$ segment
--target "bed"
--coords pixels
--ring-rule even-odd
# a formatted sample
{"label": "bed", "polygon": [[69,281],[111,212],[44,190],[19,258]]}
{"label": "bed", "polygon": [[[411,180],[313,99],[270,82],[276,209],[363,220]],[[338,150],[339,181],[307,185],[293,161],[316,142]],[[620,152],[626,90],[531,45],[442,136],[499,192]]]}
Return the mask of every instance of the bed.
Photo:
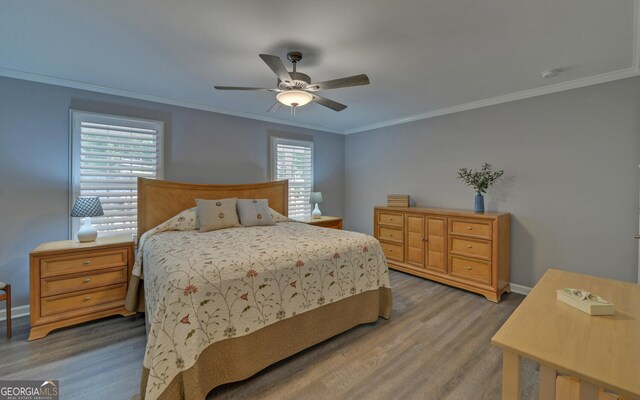
{"label": "bed", "polygon": [[377,240],[366,234],[316,227],[298,222],[279,222],[272,226],[230,228],[203,233],[195,229],[195,199],[266,198],[274,211],[287,216],[288,181],[241,185],[200,185],[154,180],[138,179],[138,218],[139,248],[126,304],[128,310],[146,311],[148,335],[140,391],[140,399],[170,399],[203,400],[211,389],[222,384],[244,379],[278,361],[360,324],[390,317],[392,301],[386,260]]}

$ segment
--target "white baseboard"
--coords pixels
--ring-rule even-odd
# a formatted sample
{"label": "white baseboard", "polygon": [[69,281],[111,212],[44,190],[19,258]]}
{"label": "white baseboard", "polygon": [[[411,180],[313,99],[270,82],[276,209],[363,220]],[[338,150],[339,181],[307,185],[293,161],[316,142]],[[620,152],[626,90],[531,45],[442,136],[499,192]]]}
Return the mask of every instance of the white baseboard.
{"label": "white baseboard", "polygon": [[510,283],[510,287],[512,292],[515,293],[525,295],[525,296],[529,294],[532,289],[531,287],[526,286],[513,283]]}
{"label": "white baseboard", "polygon": [[[30,312],[30,306],[28,305],[24,305],[22,306],[12,307],[12,319],[19,317],[28,316]],[[2,321],[6,320],[6,310],[7,309],[3,308],[0,311],[0,321]]]}

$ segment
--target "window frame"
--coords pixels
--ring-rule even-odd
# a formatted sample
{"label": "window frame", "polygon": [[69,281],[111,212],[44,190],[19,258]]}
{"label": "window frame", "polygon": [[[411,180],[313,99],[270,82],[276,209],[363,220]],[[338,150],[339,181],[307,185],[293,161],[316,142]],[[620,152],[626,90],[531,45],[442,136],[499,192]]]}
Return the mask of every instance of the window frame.
{"label": "window frame", "polygon": [[[311,158],[311,178],[310,191],[314,192],[315,176],[315,155],[314,142],[311,140],[294,139],[278,136],[271,136],[270,140],[271,144],[270,164],[270,177],[272,181],[278,180],[277,177],[277,144],[285,144],[299,146],[305,146],[310,148]],[[291,213],[291,207],[288,191],[287,196],[288,209]],[[310,217],[313,207],[309,206],[310,208],[309,213],[310,214],[304,217]],[[301,217],[293,217],[297,219]]]}
{"label": "window frame", "polygon": [[[154,120],[120,115],[92,112],[70,109],[69,116],[69,200],[68,216],[70,215],[76,198],[80,193],[80,180],[81,122],[87,122],[111,125],[124,125],[135,128],[152,129],[156,130],[157,142],[157,166],[155,179],[164,179],[164,121]],[[69,216],[69,239],[75,239],[75,233],[80,229],[81,219]],[[105,237],[118,235],[118,232],[113,234],[100,234],[101,237]]]}

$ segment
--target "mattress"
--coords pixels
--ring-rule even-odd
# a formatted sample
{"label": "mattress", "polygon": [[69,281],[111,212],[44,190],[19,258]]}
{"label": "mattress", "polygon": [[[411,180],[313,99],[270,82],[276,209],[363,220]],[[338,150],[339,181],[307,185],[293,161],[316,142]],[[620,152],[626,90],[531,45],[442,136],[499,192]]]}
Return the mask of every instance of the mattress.
{"label": "mattress", "polygon": [[[316,227],[294,221],[269,226],[232,228],[203,233],[193,229],[180,230],[156,229],[142,241],[134,275],[144,278],[144,293],[149,330],[145,355],[141,396],[146,399],[171,398],[198,398],[214,385],[246,377],[269,364],[358,324],[375,320],[379,314],[388,318],[391,310],[391,297],[387,264],[379,242],[371,236],[359,233]],[[265,345],[270,346],[263,358],[254,360],[239,355],[229,356],[239,341],[245,342],[239,349],[258,348]],[[277,348],[283,326],[290,333],[299,330],[300,343],[286,343]],[[218,377],[208,378],[207,366],[218,371]],[[326,332],[308,332],[327,325]],[[184,385],[185,377],[192,381],[192,385]],[[235,365],[225,366],[223,359]]]}

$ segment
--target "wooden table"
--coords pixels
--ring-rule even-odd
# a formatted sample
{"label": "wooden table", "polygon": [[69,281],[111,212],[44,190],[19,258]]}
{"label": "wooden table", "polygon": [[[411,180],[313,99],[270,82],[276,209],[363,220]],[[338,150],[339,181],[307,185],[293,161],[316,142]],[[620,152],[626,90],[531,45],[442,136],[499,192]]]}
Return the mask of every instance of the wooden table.
{"label": "wooden table", "polygon": [[[573,376],[579,379],[579,400],[598,400],[600,387],[617,393],[620,399],[640,399],[640,285],[627,282],[606,279],[552,269],[549,269],[527,297],[494,336],[491,343],[503,348],[502,400],[519,400],[521,395],[520,357],[524,357],[540,363],[540,400],[556,400],[556,379],[559,373]],[[615,316],[591,316],[556,300],[556,290],[566,287],[586,289],[614,303],[616,312]]]}

